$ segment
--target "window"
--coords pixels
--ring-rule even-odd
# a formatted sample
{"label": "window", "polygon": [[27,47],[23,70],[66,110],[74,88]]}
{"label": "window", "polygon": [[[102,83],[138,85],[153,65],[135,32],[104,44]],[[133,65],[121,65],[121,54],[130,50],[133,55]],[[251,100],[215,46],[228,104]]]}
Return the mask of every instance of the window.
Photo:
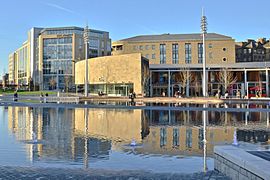
{"label": "window", "polygon": [[155,50],[155,45],[152,45],[152,50]]}
{"label": "window", "polygon": [[172,59],[173,63],[172,61],[173,64],[177,64],[180,62],[178,61],[179,57],[178,44],[172,44]]}
{"label": "window", "polygon": [[162,127],[161,129],[160,127],[160,147],[166,146],[167,142],[167,133],[166,128]]}
{"label": "window", "polygon": [[186,129],[186,147],[188,148],[192,148],[192,129],[188,128],[190,129]]}
{"label": "window", "polygon": [[186,43],[185,46],[185,60],[186,64],[187,64],[191,63],[191,44],[190,43]]}
{"label": "window", "polygon": [[144,56],[148,59],[149,58],[149,54],[147,54]]}
{"label": "window", "polygon": [[224,63],[226,60],[227,62],[227,58],[223,58]]}
{"label": "window", "polygon": [[152,54],[152,59],[156,59],[156,58],[155,54]]}
{"label": "window", "polygon": [[211,52],[209,52],[209,58],[212,59],[213,57],[213,53]]}
{"label": "window", "polygon": [[211,48],[214,46],[210,43],[208,47]]}
{"label": "window", "polygon": [[143,46],[141,44],[139,47],[140,50],[143,50]]}
{"label": "window", "polygon": [[147,51],[149,49],[149,45],[146,45],[145,48]]}
{"label": "window", "polygon": [[179,129],[178,128],[174,128],[173,131],[173,147],[179,147],[179,143],[180,145],[179,140]]}
{"label": "window", "polygon": [[224,48],[223,47],[223,51],[226,51],[228,49]]}
{"label": "window", "polygon": [[200,65],[203,61],[203,44],[202,43],[198,43],[198,63],[200,63]]}
{"label": "window", "polygon": [[164,44],[160,44],[160,64],[165,64],[166,62],[166,45]]}

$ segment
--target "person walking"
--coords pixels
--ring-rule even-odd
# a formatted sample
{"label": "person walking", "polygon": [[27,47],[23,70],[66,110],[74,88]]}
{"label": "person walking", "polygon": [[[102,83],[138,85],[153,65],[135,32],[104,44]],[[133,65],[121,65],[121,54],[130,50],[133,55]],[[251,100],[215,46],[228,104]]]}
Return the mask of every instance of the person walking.
{"label": "person walking", "polygon": [[17,89],[14,93],[14,98],[13,99],[14,101],[18,101],[18,96]]}

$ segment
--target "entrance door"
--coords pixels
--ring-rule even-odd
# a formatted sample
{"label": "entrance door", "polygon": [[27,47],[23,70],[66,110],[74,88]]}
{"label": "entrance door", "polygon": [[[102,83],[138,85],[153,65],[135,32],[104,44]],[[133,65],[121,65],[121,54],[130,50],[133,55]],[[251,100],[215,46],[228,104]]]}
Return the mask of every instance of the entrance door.
{"label": "entrance door", "polygon": [[128,92],[129,88],[128,90],[128,85],[122,85],[118,86],[115,86],[115,91],[116,95],[127,96],[128,96]]}

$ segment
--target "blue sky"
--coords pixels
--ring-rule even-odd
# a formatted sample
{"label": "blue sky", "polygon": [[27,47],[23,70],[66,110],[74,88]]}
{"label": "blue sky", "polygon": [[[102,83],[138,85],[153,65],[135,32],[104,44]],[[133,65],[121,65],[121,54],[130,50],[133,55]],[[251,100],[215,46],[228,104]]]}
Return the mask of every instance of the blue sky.
{"label": "blue sky", "polygon": [[4,70],[8,72],[8,54],[18,48],[27,38],[27,31],[32,27],[48,27],[71,26],[84,26],[87,20],[91,28],[109,31],[112,40],[116,40],[142,34],[182,33],[193,33],[200,32],[200,24],[201,8],[204,6],[208,20],[208,32],[214,32],[226,35],[231,36],[238,41],[242,41],[249,38],[256,38],[263,37],[270,38],[270,9],[270,0],[194,0],[119,0],[22,0],[3,0],[0,5],[0,75]]}

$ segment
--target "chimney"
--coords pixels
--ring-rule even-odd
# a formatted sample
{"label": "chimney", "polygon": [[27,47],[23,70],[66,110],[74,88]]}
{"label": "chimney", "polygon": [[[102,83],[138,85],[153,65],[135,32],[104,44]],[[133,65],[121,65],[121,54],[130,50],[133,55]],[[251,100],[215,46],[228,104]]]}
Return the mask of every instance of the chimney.
{"label": "chimney", "polygon": [[266,38],[260,38],[256,41],[259,42],[262,44],[265,44],[266,42]]}

